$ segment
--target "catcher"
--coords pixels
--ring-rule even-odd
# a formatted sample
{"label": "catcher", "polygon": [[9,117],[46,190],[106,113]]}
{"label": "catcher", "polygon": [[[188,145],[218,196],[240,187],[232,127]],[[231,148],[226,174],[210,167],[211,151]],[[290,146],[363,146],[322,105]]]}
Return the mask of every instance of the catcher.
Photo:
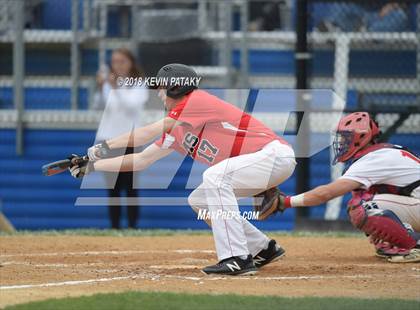
{"label": "catcher", "polygon": [[344,117],[340,120],[333,145],[335,156],[333,163],[342,162],[349,164],[341,177],[332,183],[320,186],[312,190],[296,196],[285,196],[276,189],[271,189],[271,197],[266,204],[260,205],[261,215],[265,218],[278,211],[283,212],[286,208],[315,206],[326,202],[336,197],[352,192],[352,197],[348,204],[348,213],[351,223],[370,237],[371,242],[375,245],[377,255],[386,258],[391,262],[420,262],[420,160],[415,154],[400,146],[382,143],[377,143],[380,131],[376,122],[371,118],[367,112],[356,112]]}

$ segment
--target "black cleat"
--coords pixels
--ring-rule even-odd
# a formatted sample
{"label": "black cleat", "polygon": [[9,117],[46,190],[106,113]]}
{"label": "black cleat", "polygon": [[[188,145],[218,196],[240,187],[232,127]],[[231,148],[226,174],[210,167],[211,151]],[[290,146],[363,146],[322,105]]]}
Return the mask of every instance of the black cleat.
{"label": "black cleat", "polygon": [[247,259],[242,259],[239,257],[232,257],[222,260],[217,264],[205,267],[202,271],[208,275],[212,274],[219,275],[252,275],[256,273],[257,269],[254,264],[252,256],[248,255]]}
{"label": "black cleat", "polygon": [[257,268],[260,268],[265,265],[271,262],[275,261],[279,259],[285,255],[285,250],[277,245],[275,240],[270,240],[269,244],[267,249],[261,251],[255,256],[253,258],[254,263]]}

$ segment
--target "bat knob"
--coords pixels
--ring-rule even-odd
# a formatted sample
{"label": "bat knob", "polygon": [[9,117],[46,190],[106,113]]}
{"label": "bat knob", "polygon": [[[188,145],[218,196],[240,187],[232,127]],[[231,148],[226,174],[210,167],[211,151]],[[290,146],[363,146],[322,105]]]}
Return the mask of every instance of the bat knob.
{"label": "bat knob", "polygon": [[72,155],[73,157],[68,159],[72,160],[71,161],[71,167],[73,167],[75,165],[82,165],[89,161],[88,157],[87,156],[83,156],[83,157],[73,154]]}

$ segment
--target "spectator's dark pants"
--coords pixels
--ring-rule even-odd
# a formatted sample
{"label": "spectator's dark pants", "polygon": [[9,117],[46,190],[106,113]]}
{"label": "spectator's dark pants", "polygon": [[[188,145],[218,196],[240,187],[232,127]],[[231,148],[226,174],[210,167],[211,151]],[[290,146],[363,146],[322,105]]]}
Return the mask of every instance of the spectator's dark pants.
{"label": "spectator's dark pants", "polygon": [[[117,178],[114,186],[108,189],[109,196],[112,201],[119,201],[115,198],[121,197],[121,194],[125,191],[127,198],[134,198],[138,197],[137,189],[133,189],[133,172],[120,172]],[[115,229],[119,229],[120,227],[121,210],[122,206],[118,205],[111,204],[109,207],[109,215],[111,223],[111,227]],[[128,228],[136,228],[137,220],[139,211],[139,207],[136,205],[128,204],[127,208],[128,224]],[[133,153],[133,148],[127,148],[125,154],[129,154]],[[111,178],[109,174],[107,177],[109,180],[115,178]]]}

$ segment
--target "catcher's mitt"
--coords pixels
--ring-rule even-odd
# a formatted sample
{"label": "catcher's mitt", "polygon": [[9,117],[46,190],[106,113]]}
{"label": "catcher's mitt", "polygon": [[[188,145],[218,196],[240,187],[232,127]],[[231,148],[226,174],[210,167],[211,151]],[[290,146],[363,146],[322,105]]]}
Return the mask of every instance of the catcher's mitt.
{"label": "catcher's mitt", "polygon": [[264,220],[270,216],[278,212],[282,212],[285,210],[284,203],[284,198],[286,197],[277,187],[273,187],[259,194],[254,196],[254,211],[259,212],[258,220]]}

